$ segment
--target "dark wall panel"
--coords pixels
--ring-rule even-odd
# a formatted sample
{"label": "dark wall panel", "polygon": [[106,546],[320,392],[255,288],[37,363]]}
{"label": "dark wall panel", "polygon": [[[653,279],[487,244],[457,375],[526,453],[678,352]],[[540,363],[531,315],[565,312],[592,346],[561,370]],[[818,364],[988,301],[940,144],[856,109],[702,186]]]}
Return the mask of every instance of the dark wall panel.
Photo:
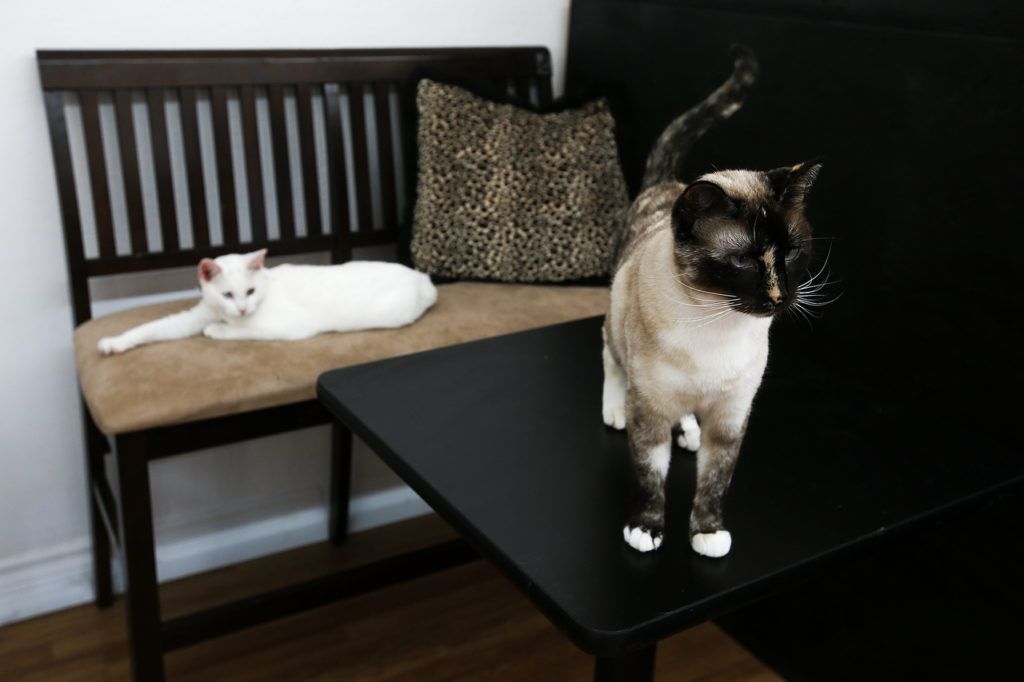
{"label": "dark wall panel", "polygon": [[813,194],[810,214],[819,234],[835,237],[831,262],[846,294],[810,332],[791,322],[776,326],[782,352],[814,353],[834,368],[890,384],[909,397],[919,393],[948,413],[962,408],[988,419],[1006,409],[990,398],[1022,378],[1017,349],[1022,307],[1019,275],[1024,242],[1019,198],[1024,192],[1022,118],[1024,50],[1017,39],[796,17],[787,9],[779,15],[699,9],[683,3],[625,3],[579,0],[573,5],[568,70],[568,90],[603,90],[618,96],[621,150],[627,174],[635,185],[651,142],[669,120],[707,95],[729,72],[728,48],[733,41],[750,45],[760,57],[762,75],[745,108],[698,143],[683,170],[688,179],[716,167],[768,168],[823,155],[826,168]]}

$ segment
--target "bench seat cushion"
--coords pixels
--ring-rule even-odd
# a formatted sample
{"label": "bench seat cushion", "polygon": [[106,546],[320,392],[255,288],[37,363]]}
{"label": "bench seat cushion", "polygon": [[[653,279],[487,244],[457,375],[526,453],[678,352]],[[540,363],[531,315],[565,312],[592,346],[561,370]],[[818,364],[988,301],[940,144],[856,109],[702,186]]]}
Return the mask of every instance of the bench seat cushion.
{"label": "bench seat cushion", "polygon": [[439,302],[414,324],[398,329],[326,334],[302,341],[224,341],[198,337],[143,346],[117,356],[104,357],[96,350],[99,339],[194,305],[194,300],[163,303],[137,308],[88,321],[77,328],[73,339],[81,389],[91,414],[102,431],[115,434],[233,414],[312,399],[318,374],[331,369],[605,313],[609,293],[603,288],[461,282],[439,286]]}

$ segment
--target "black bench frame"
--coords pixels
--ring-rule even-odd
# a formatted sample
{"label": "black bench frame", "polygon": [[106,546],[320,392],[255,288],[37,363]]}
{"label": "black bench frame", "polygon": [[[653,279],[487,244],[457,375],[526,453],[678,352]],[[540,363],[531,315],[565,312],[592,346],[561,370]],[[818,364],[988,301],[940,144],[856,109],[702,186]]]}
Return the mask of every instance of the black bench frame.
{"label": "black bench frame", "polygon": [[[333,263],[349,261],[353,247],[396,242],[401,220],[390,118],[390,93],[398,91],[400,120],[408,121],[414,110],[409,81],[425,68],[441,68],[486,81],[547,106],[551,102],[550,57],[546,48],[517,48],[243,51],[39,51],[38,59],[57,180],[74,321],[77,326],[92,317],[89,281],[93,277],[195,265],[202,257],[267,247],[276,255],[329,251]],[[332,423],[330,540],[343,543],[347,527],[352,435],[315,400],[131,433],[103,434],[82,405],[96,606],[112,604],[111,551],[117,548],[126,581],[127,621],[134,679],[150,682],[164,679],[163,653],[465,561],[475,555],[461,540],[450,542],[167,621],[161,620],[155,558],[148,464],[152,460],[215,446],[324,424]],[[133,108],[141,92],[148,114],[152,160],[158,196],[161,245],[151,244],[147,234]],[[178,98],[193,246],[181,247],[166,112],[168,97]],[[197,100],[210,98],[222,243],[212,243],[206,205]],[[268,105],[277,195],[279,236],[268,235],[260,154],[257,103],[264,90]],[[76,186],[66,108],[67,93],[77,97],[88,167],[88,186]],[[284,101],[293,92],[295,97],[303,184],[300,198],[292,195]],[[108,100],[114,108],[122,178],[107,177],[100,106]],[[351,103],[374,97],[377,145],[370,149],[365,107],[349,106],[351,151],[346,152],[342,118],[343,92]],[[237,94],[245,153],[245,172],[234,174],[228,101]],[[98,254],[87,257],[78,197],[90,191]],[[118,244],[110,184],[123,181],[128,244]],[[241,241],[235,193],[236,177],[244,178],[250,209],[251,240]],[[312,109],[322,101],[328,166],[317,168]],[[415,186],[413,150],[402,147],[407,207]],[[326,169],[329,211],[322,231],[318,182],[307,181]],[[294,202],[303,200],[309,228],[304,236],[295,228]],[[112,455],[117,473],[115,487],[106,478],[105,459]],[[354,170],[354,197],[347,190],[346,153]],[[371,191],[376,178],[382,215],[374,215]],[[375,153],[378,173],[371,178],[370,155]],[[350,202],[354,202],[358,220],[350,224]]]}

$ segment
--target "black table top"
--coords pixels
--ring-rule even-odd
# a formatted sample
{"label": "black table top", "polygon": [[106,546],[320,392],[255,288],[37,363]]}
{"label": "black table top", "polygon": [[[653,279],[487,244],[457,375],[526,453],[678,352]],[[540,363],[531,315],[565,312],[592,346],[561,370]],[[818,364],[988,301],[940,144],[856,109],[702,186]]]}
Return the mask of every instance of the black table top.
{"label": "black table top", "polygon": [[1004,447],[991,427],[959,419],[954,405],[941,412],[919,395],[869,384],[821,365],[812,356],[775,348],[753,414],[725,509],[726,523],[733,535],[733,551],[721,560],[699,557],[688,547],[687,522],[694,482],[694,454],[675,449],[669,475],[666,537],[661,550],[643,555],[632,550],[621,539],[631,475],[625,435],[604,427],[601,417],[601,319],[595,318],[327,372],[318,381],[319,398],[443,517],[456,527],[584,651],[605,656],[640,646],[763,597],[806,572],[897,532],[1017,486],[1024,478],[1024,465],[1016,450]]}

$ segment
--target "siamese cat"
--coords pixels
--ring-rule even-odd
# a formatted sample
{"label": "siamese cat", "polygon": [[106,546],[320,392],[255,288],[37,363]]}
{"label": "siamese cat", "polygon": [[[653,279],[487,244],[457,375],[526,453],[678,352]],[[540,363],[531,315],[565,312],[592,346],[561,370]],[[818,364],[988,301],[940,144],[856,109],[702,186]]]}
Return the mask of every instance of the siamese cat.
{"label": "siamese cat", "polygon": [[266,249],[251,253],[223,255],[215,259],[203,258],[198,267],[198,277],[202,298],[193,308],[140,325],[117,336],[100,339],[98,349],[105,355],[122,353],[140,345],[202,334],[213,339],[258,340],[299,340],[323,333],[399,327],[411,324],[436,302],[437,294],[429,276],[396,263],[363,261],[327,266],[285,264],[270,268],[265,267]]}
{"label": "siamese cat", "polygon": [[626,430],[637,483],[630,513],[622,533],[626,542],[641,553],[657,549],[663,541],[666,475],[670,466],[672,430],[678,425],[678,445],[696,452],[697,484],[688,526],[692,549],[703,556],[722,557],[730,551],[732,537],[724,525],[722,507],[768,357],[769,328],[774,318],[787,309],[822,304],[818,276],[809,275],[811,228],[804,211],[806,197],[821,168],[820,163],[803,163],[767,171],[726,170],[705,174],[687,185],[674,178],[682,156],[706,129],[737,111],[759,71],[755,57],[747,48],[736,46],[733,75],[707,99],[672,122],[659,138],[648,158],[642,190],[627,215],[614,269],[610,308],[605,323],[603,417],[607,426]]}

